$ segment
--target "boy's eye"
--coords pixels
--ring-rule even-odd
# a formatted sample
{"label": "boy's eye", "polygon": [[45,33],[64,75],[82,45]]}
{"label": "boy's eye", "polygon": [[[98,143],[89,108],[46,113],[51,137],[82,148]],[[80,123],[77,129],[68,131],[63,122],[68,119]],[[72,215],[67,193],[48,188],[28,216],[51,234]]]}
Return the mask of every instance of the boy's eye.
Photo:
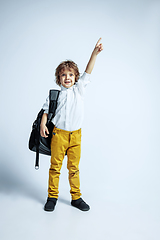
{"label": "boy's eye", "polygon": [[73,76],[73,74],[70,74],[70,76]]}

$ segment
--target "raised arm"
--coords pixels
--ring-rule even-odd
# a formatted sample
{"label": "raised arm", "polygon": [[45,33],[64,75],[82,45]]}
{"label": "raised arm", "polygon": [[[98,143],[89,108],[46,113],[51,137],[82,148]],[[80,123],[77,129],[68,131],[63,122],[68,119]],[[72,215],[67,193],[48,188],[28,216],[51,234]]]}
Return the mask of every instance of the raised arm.
{"label": "raised arm", "polygon": [[85,72],[91,74],[92,71],[95,64],[96,59],[98,54],[103,50],[103,46],[101,42],[100,44],[101,39],[102,38],[100,38],[97,43],[92,53],[89,61],[86,68]]}

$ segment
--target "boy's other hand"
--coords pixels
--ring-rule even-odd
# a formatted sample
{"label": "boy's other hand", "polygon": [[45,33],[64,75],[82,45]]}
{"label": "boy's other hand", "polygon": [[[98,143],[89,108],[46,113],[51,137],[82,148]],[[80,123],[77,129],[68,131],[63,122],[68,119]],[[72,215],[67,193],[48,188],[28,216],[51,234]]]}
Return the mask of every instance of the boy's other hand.
{"label": "boy's other hand", "polygon": [[103,46],[101,42],[100,44],[100,42],[102,38],[99,38],[98,42],[97,42],[95,47],[93,51],[93,55],[94,54],[98,55],[103,49]]}
{"label": "boy's other hand", "polygon": [[47,129],[46,125],[41,125],[40,128],[40,135],[43,137],[47,138],[49,136],[46,134],[49,134],[48,127]]}

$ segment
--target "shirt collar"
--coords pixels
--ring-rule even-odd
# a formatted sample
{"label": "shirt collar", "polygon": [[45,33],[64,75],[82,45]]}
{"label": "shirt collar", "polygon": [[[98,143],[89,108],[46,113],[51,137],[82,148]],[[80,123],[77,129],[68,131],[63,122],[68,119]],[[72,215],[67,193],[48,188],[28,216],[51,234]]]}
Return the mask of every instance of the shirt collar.
{"label": "shirt collar", "polygon": [[72,90],[73,88],[73,86],[69,88],[65,88],[65,87],[61,85],[61,91],[63,91]]}

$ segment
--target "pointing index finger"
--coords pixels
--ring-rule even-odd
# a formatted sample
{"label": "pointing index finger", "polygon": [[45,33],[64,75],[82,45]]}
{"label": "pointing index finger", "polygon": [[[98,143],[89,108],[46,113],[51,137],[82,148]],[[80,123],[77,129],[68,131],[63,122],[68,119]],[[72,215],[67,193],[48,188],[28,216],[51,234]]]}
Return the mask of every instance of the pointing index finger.
{"label": "pointing index finger", "polygon": [[100,39],[98,40],[96,46],[98,46],[102,38],[98,38]]}

